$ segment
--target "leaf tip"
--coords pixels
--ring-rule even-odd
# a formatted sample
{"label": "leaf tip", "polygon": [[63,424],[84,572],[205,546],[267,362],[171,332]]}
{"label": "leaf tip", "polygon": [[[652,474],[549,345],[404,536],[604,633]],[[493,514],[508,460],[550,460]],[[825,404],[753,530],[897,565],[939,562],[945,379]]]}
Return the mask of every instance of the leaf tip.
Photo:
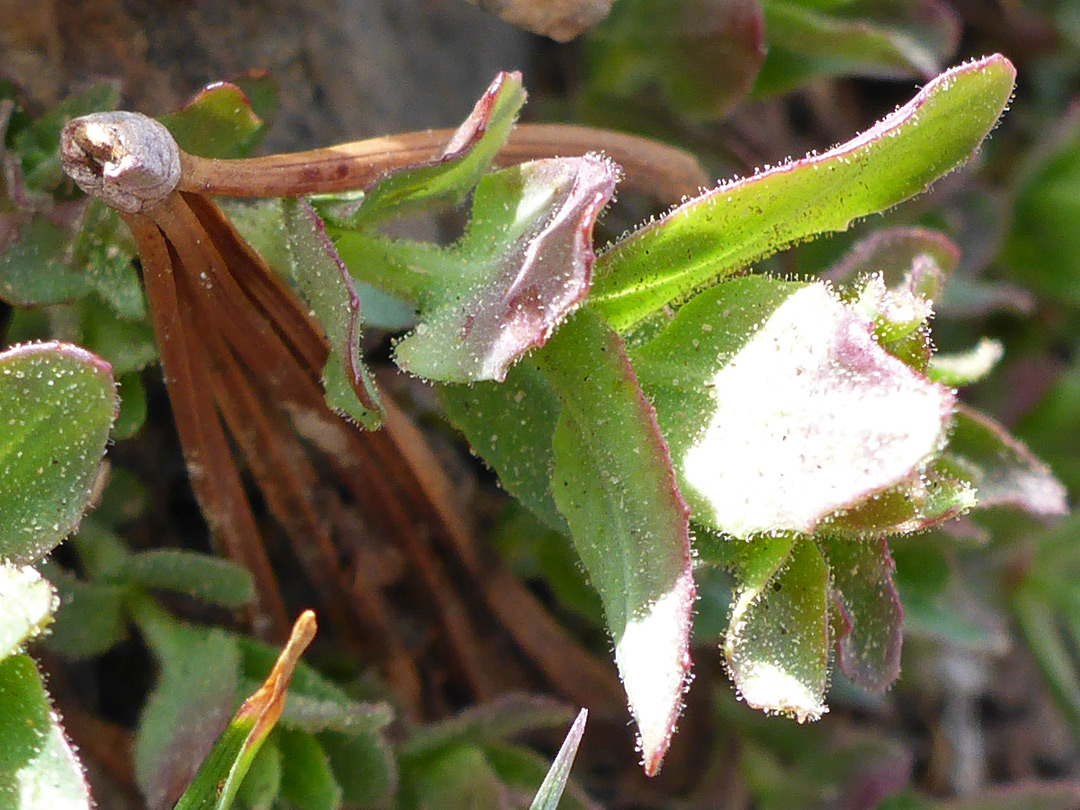
{"label": "leaf tip", "polygon": [[646,775],[655,776],[659,771],[673,736],[683,705],[682,699],[691,678],[691,658],[689,650],[690,615],[696,592],[691,572],[688,567],[678,578],[674,586],[639,615],[629,620],[621,637],[616,644],[615,657],[627,696],[631,713],[638,727],[638,745],[641,751]]}

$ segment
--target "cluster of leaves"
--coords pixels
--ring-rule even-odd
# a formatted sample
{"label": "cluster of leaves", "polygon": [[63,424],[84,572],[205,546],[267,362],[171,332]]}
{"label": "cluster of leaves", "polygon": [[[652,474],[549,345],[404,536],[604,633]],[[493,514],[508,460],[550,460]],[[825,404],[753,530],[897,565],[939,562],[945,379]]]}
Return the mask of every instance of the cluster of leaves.
{"label": "cluster of leaves", "polygon": [[[951,387],[983,378],[1001,352],[992,342],[952,356],[933,356],[928,325],[959,252],[949,240],[921,229],[886,230],[860,242],[828,272],[841,291],[821,283],[743,274],[746,267],[787,246],[894,206],[965,161],[993,126],[1013,91],[1013,67],[993,57],[947,71],[880,124],[841,147],[713,188],[593,256],[592,229],[616,187],[617,168],[599,156],[540,160],[488,173],[524,99],[517,76],[501,75],[439,161],[393,173],[362,193],[232,206],[237,227],[310,303],[333,347],[324,374],[330,404],[368,425],[380,421],[375,397],[355,403],[340,376],[368,379],[359,362],[355,298],[336,269],[340,257],[366,302],[379,290],[383,324],[411,330],[394,345],[397,365],[438,385],[448,416],[512,492],[552,531],[569,537],[598,593],[650,774],[656,771],[671,739],[690,669],[691,617],[696,592],[715,565],[734,575],[731,609],[719,633],[727,669],[747,704],[803,720],[823,714],[832,656],[854,684],[881,691],[899,674],[901,601],[933,628],[941,625],[939,593],[903,563],[924,563],[927,544],[890,549],[888,539],[927,529],[978,506],[1011,505],[1042,516],[1065,512],[1064,489],[1035,457],[993,420],[957,404]],[[173,718],[194,701],[224,723],[230,710],[268,670],[273,653],[240,636],[182,625],[155,603],[146,588],[178,589],[233,608],[247,598],[237,570],[189,555],[129,554],[109,531],[90,524],[76,543],[88,581],[67,581],[72,600],[91,599],[102,623],[84,636],[60,621],[54,642],[81,656],[108,648],[133,621],[160,662],[162,675],[140,726],[139,784],[150,801],[164,802],[196,764],[170,757],[207,747]],[[46,121],[23,126],[16,188],[35,188],[38,199],[9,192],[11,220],[24,236],[0,260],[4,297],[23,305],[46,306],[52,332],[62,328],[132,373],[153,358],[142,302],[115,218],[96,203],[72,205],[82,216],[63,219],[64,188],[49,168]],[[395,785],[382,708],[357,703],[307,669],[298,669],[296,699],[253,761],[239,798],[253,808],[281,799],[302,808],[385,801]],[[728,4],[748,17],[722,23],[760,29],[760,14],[770,22],[772,73],[741,56],[762,95],[828,72],[929,75],[946,44],[914,45],[888,2],[807,9],[795,3]],[[534,756],[506,746],[500,723],[482,713],[414,737],[397,751],[397,806],[418,807],[482,796],[498,807],[544,773]],[[184,149],[217,157],[239,156],[253,145],[262,126],[256,103],[228,84],[207,92],[168,123]],[[1062,578],[1057,534],[1047,540],[1014,603],[1030,638],[1052,625],[1043,614],[1065,607],[1074,634],[1076,609]],[[472,195],[465,234],[450,247],[389,238],[380,229],[392,217],[461,201]],[[616,15],[594,41],[596,64],[629,82],[603,91],[629,94],[652,68],[626,64],[638,28]],[[670,55],[698,53],[676,37],[661,73],[675,102],[714,114],[726,104],[679,80]],[[1041,642],[1047,669],[1069,703],[1070,653],[1057,635]],[[743,761],[766,806],[780,768],[765,751]],[[929,38],[956,37],[938,6],[924,3],[918,11],[945,22]],[[102,268],[95,274],[34,272],[43,256],[60,268]],[[879,29],[843,25],[844,15],[879,17]],[[211,685],[188,677],[194,660],[216,674]],[[614,12],[648,16],[651,4],[626,2]],[[34,334],[34,315],[21,313],[15,334]],[[1039,183],[1067,182],[1044,165]],[[502,711],[512,720],[530,714],[518,704]],[[1015,239],[1018,256],[1041,247]],[[1045,194],[1032,194],[1035,220]]]}
{"label": "cluster of leaves", "polygon": [[715,120],[747,98],[759,99],[790,91],[821,77],[858,77],[893,79],[931,78],[941,70],[958,46],[961,28],[960,16],[944,0],[828,0],[692,0],[673,7],[658,0],[632,0],[615,4],[608,19],[585,34],[584,108],[609,113],[622,106],[619,116],[630,122],[635,111],[661,107],[674,111],[684,121]]}
{"label": "cluster of leaves", "polygon": [[[563,727],[571,720],[564,705],[512,699],[441,728],[426,729],[395,753],[385,733],[393,715],[387,703],[357,701],[302,662],[289,660],[290,693],[261,696],[274,673],[275,648],[227,629],[188,624],[163,607],[158,595],[171,593],[232,612],[253,602],[251,574],[234,563],[185,550],[157,549],[131,553],[117,532],[147,506],[141,485],[122,470],[109,473],[101,463],[107,437],[124,438],[136,432],[146,417],[138,371],[157,356],[136,269],[134,248],[114,213],[97,201],[74,198],[60,176],[56,140],[63,121],[115,102],[115,87],[89,89],[35,120],[16,116],[7,141],[5,227],[17,234],[0,259],[5,299],[19,306],[8,328],[8,338],[25,340],[62,333],[113,359],[114,365],[71,343],[24,343],[0,354],[2,413],[11,415],[5,427],[0,557],[4,558],[0,610],[5,629],[3,655],[4,724],[0,731],[0,796],[13,808],[90,807],[88,788],[32,660],[21,649],[47,626],[43,647],[69,661],[90,660],[125,640],[134,627],[156,662],[158,678],[141,712],[133,747],[133,777],[148,807],[263,807],[282,804],[313,810],[349,805],[423,807],[483,782],[498,806],[532,796],[535,810],[553,810],[562,795],[585,721],[582,712],[551,769],[539,755],[512,742],[524,731]],[[165,120],[186,148],[223,157],[246,154],[265,127],[253,110],[272,106],[272,86],[262,77],[211,89]],[[80,576],[43,556],[78,526],[72,542]],[[80,524],[94,488],[104,506]],[[570,806],[591,807],[581,794],[566,797]],[[117,388],[135,405],[122,408]],[[399,771],[410,778],[399,791]]]}

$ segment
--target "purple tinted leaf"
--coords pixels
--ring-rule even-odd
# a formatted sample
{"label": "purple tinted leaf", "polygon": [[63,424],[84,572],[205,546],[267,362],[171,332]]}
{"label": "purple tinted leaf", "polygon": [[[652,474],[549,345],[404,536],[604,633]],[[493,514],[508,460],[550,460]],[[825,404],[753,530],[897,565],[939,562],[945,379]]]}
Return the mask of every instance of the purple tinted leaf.
{"label": "purple tinted leaf", "polygon": [[818,542],[828,562],[831,573],[831,595],[839,603],[850,626],[849,632],[836,639],[837,661],[840,668],[853,683],[868,689],[883,691],[895,681],[900,672],[900,653],[904,615],[893,580],[894,564],[884,539],[861,540],[833,537],[820,537]]}
{"label": "purple tinted leaf", "polygon": [[366,427],[375,428],[381,421],[381,411],[376,390],[360,355],[360,303],[351,278],[328,236],[321,220],[304,200],[285,200],[282,204],[290,267],[293,279],[321,326],[331,349],[322,375],[328,404],[335,412],[347,415]]}
{"label": "purple tinted leaf", "polygon": [[960,258],[959,248],[945,234],[922,228],[891,228],[876,231],[855,243],[846,255],[821,276],[841,286],[862,276],[881,273],[886,287],[892,288],[904,283],[910,274],[915,282],[913,290],[932,300],[936,300],[948,276],[956,267]]}
{"label": "purple tinted leaf", "polygon": [[761,5],[755,0],[685,0],[674,4],[660,0],[619,0],[607,21],[589,34],[586,51],[590,91],[633,100],[656,86],[667,102],[681,113],[693,117],[720,117],[748,94],[765,57],[765,33]]}
{"label": "purple tinted leaf", "polygon": [[689,636],[695,589],[692,575],[687,508],[677,488],[668,450],[659,432],[653,408],[644,398],[620,338],[586,309],[567,322],[537,357],[561,400],[562,410],[554,438],[555,466],[551,481],[555,502],[567,520],[578,553],[602,599],[609,630],[614,641],[616,661],[638,729],[646,774],[656,774],[675,729],[690,668]]}
{"label": "purple tinted leaf", "polygon": [[485,176],[476,188],[472,221],[463,239],[444,254],[429,251],[426,255],[439,263],[444,283],[430,287],[431,302],[422,302],[424,319],[420,326],[396,346],[396,360],[403,369],[430,379],[458,382],[505,379],[509,366],[526,352],[545,343],[557,324],[587,296],[593,262],[592,231],[597,218],[613,193],[617,175],[615,166],[601,157],[586,157],[535,161]]}
{"label": "purple tinted leaf", "polygon": [[958,407],[946,455],[972,475],[979,506],[1012,506],[1037,515],[1051,516],[1068,514],[1066,489],[1055,477],[1048,466],[1035,457],[1023,443],[1010,435],[1004,427],[985,415],[962,405]]}

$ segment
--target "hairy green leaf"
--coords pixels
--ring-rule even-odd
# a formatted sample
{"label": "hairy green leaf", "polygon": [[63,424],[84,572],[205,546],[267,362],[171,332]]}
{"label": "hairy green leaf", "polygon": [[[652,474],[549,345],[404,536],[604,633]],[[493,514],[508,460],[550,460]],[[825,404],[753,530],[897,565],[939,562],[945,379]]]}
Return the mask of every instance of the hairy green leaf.
{"label": "hairy green leaf", "polygon": [[178,111],[162,116],[159,120],[169,129],[180,148],[192,154],[212,158],[234,158],[245,157],[254,149],[265,130],[265,124],[252,108],[249,99],[240,87],[228,82],[219,82],[208,86],[199,92]]}
{"label": "hairy green leaf", "polygon": [[730,181],[676,208],[666,216],[632,233],[598,257],[591,303],[619,331],[627,329],[668,304],[794,242],[822,233],[845,230],[854,219],[888,208],[925,189],[931,182],[964,163],[993,127],[1011,95],[1016,70],[1006,58],[996,55],[951,69],[927,84],[911,101],[861,135],[825,153],[771,168],[748,178]]}
{"label": "hairy green leaf", "polygon": [[620,339],[593,314],[583,310],[565,324],[537,357],[563,404],[553,441],[556,462],[551,483],[555,501],[566,519],[579,554],[603,602],[607,624],[615,645],[615,658],[639,732],[646,773],[656,774],[673,735],[690,666],[689,633],[694,592],[688,530],[688,510],[678,491],[668,452],[658,429],[654,411],[643,396]]}
{"label": "hairy green leaf", "polygon": [[671,448],[673,462],[696,521],[742,538],[773,530],[809,532],[836,510],[853,506],[872,495],[909,478],[939,447],[953,404],[953,393],[932,383],[883,350],[874,339],[872,322],[840,302],[827,287],[752,276],[723,282],[686,304],[666,329],[633,355],[643,386],[656,407],[660,427]]}
{"label": "hairy green leaf", "polygon": [[7,810],[90,810],[92,804],[82,770],[60,726],[58,717],[52,709],[33,661],[26,655],[14,655],[0,661],[0,805]]}
{"label": "hairy green leaf", "polygon": [[323,223],[307,203],[301,200],[283,200],[282,207],[289,262],[292,278],[323,329],[330,348],[330,353],[323,371],[323,381],[328,404],[335,412],[346,415],[370,430],[381,424],[382,416],[376,389],[361,356],[361,318],[360,303],[350,276],[327,235]]}
{"label": "hairy green leaf", "polygon": [[779,536],[746,543],[740,551],[740,588],[737,595],[724,648],[728,669],[742,699],[751,707],[793,716],[800,722],[818,719],[826,711],[824,696],[827,680],[829,654],[828,599],[828,568],[817,547],[811,540]]}
{"label": "hairy green leaf", "polygon": [[74,529],[89,502],[118,404],[110,366],[85,350],[67,344],[45,343],[18,346],[0,353],[0,558],[23,564],[42,556]]}

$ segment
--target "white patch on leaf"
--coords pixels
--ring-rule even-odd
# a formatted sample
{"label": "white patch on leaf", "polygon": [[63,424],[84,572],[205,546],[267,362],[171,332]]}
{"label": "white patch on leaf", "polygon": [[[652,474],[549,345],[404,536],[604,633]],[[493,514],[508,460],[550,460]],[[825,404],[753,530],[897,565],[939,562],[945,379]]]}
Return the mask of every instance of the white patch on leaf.
{"label": "white patch on leaf", "polygon": [[779,306],[744,347],[710,381],[717,408],[703,434],[682,460],[684,480],[711,504],[713,526],[740,537],[771,530],[812,531],[822,518],[906,478],[938,449],[956,397],[952,391],[929,380],[883,350],[872,338],[873,325],[867,318],[841,303],[825,284],[813,284],[792,294]]}
{"label": "white patch on leaf", "polygon": [[754,662],[738,673],[738,685],[740,696],[750,707],[792,716],[800,723],[818,720],[827,710],[822,697],[798,678],[772,662]]}
{"label": "white patch on leaf", "polygon": [[650,776],[657,772],[675,729],[690,669],[688,610],[694,599],[695,590],[691,572],[686,570],[671,589],[638,615],[629,620],[622,635],[616,642],[615,659],[628,699],[630,710],[638,727],[640,746],[643,754],[645,771]]}

